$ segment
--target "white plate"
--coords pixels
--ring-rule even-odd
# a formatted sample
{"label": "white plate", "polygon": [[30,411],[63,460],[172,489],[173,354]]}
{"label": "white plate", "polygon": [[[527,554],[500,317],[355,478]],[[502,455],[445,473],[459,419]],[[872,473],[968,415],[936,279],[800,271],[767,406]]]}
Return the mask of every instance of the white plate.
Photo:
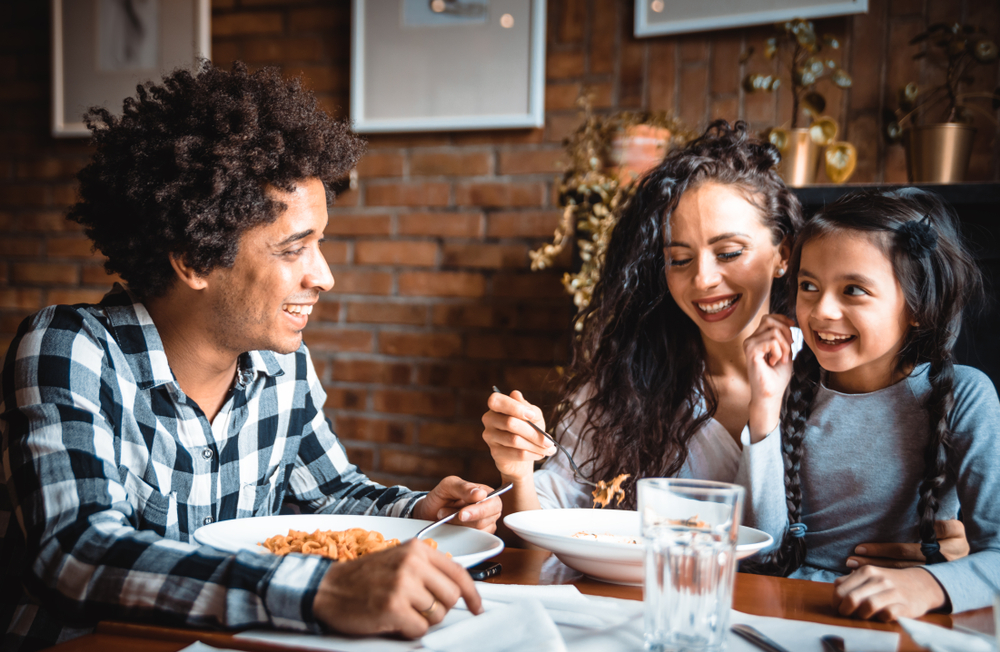
{"label": "white plate", "polygon": [[[619,584],[641,585],[643,578],[643,549],[641,543],[639,517],[637,511],[590,509],[546,509],[519,512],[506,516],[503,521],[510,529],[527,542],[551,551],[565,564],[593,578]],[[772,539],[767,533],[741,525],[736,550],[738,559],[746,558],[771,545]],[[582,531],[594,534],[636,538],[638,544],[575,538],[571,535]]]}
{"label": "white plate", "polygon": [[[194,541],[231,553],[247,550],[263,554],[271,554],[267,549],[257,544],[277,534],[287,534],[290,529],[311,532],[318,530],[329,530],[338,531],[354,528],[379,531],[386,539],[397,538],[403,541],[411,537],[430,522],[424,520],[375,516],[310,514],[306,515],[280,515],[219,521],[199,528],[194,532]],[[498,537],[488,533],[459,526],[443,525],[434,530],[429,537],[437,541],[439,551],[451,554],[454,561],[466,568],[499,554],[505,545]]]}

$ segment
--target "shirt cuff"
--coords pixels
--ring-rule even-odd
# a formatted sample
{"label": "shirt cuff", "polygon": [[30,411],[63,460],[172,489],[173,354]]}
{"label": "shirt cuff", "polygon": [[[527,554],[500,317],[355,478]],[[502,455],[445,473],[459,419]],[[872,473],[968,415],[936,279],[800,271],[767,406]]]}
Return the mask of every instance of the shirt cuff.
{"label": "shirt cuff", "polygon": [[313,612],[313,603],[320,583],[333,561],[318,556],[291,554],[284,557],[267,580],[263,593],[264,605],[268,612],[269,620],[275,628],[316,633],[322,633],[323,629]]}

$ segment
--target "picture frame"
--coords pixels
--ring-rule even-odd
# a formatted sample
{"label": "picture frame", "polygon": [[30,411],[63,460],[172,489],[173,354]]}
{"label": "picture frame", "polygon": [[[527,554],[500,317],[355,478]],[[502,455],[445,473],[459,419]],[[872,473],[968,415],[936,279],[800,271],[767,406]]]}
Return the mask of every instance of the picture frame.
{"label": "picture frame", "polygon": [[56,137],[91,136],[83,120],[83,113],[92,106],[104,106],[114,113],[120,113],[123,99],[136,94],[136,86],[148,80],[157,80],[174,68],[194,66],[197,60],[210,58],[211,37],[210,30],[211,0],[50,0],[52,37],[52,135]]}
{"label": "picture frame", "polygon": [[728,0],[635,0],[635,17],[634,36],[641,37],[702,31],[774,23],[796,18],[811,19],[868,12],[868,0],[741,0],[738,4]]}
{"label": "picture frame", "polygon": [[353,0],[350,111],[356,132],[366,133],[536,128],[544,126],[546,1],[538,0]]}

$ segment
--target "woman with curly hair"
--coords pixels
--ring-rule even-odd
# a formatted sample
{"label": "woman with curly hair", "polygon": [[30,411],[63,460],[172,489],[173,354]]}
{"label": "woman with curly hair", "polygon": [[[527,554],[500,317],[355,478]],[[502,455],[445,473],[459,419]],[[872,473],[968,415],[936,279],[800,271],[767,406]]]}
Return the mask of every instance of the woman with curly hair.
{"label": "woman with curly hair", "polygon": [[[746,124],[717,121],[700,137],[671,153],[644,177],[615,226],[592,301],[582,315],[585,330],[577,340],[554,418],[557,436],[590,481],[607,480],[626,473],[632,478],[677,476],[731,482],[736,479],[749,412],[750,388],[743,344],[768,313],[785,314],[787,294],[783,280],[794,235],[802,225],[801,204],[776,173],[779,154],[774,146],[751,135]],[[542,412],[515,390],[510,396],[492,394],[483,418],[484,436],[504,483],[515,483],[504,498],[505,512],[542,508],[591,506],[591,486],[577,478],[561,455],[525,421],[545,426]],[[621,507],[636,509],[635,483],[627,481]],[[873,547],[875,554],[901,555]],[[534,462],[546,458],[541,468],[534,472]]]}

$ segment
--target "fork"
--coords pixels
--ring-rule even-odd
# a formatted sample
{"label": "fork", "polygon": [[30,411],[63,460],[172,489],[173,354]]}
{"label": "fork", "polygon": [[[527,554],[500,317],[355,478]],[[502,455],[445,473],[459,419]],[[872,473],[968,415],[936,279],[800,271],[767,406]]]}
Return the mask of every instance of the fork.
{"label": "fork", "polygon": [[[430,531],[450,521],[456,517],[461,510],[459,510],[447,516],[437,520],[429,524],[417,532],[413,537],[415,539],[420,539]],[[484,498],[471,504],[476,505],[481,503],[492,497],[501,495],[512,488],[513,482],[492,491]]]}
{"label": "fork", "polygon": [[[545,437],[555,445],[559,451],[565,455],[572,470],[575,479],[596,488],[598,484],[584,478],[582,473],[569,453],[564,446],[548,433],[529,420],[521,419],[529,424],[532,428]],[[498,387],[492,386],[493,393],[503,393]]]}

